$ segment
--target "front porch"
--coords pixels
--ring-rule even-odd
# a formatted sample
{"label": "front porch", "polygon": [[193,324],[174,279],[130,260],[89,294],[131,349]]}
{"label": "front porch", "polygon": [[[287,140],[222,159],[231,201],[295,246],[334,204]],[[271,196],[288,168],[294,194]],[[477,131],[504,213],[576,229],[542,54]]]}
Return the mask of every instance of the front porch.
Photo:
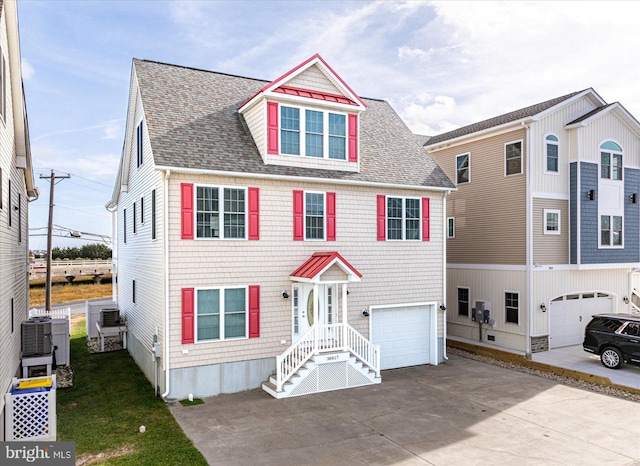
{"label": "front porch", "polygon": [[292,282],[291,297],[293,343],[285,352],[276,358],[276,373],[261,387],[276,398],[283,398],[371,384],[380,383],[380,347],[373,344],[348,323],[348,283],[360,282],[362,275],[337,252],[320,252],[314,254],[289,276]]}

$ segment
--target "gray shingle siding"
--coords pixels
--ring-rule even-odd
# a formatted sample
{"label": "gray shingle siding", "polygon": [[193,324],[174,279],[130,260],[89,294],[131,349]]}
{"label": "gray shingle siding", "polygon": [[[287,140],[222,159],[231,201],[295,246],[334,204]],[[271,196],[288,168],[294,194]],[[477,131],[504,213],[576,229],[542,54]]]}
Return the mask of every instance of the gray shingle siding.
{"label": "gray shingle siding", "polygon": [[387,102],[373,99],[363,99],[367,106],[360,118],[359,156],[360,173],[265,164],[238,110],[239,106],[256,94],[268,81],[259,80],[143,60],[134,59],[133,64],[138,82],[155,164],[164,167],[269,175],[313,178],[440,188],[455,188],[443,171],[423,149],[418,140]]}
{"label": "gray shingle siding", "polygon": [[[581,196],[579,196],[581,205],[581,264],[598,264],[638,262],[640,255],[640,248],[638,232],[640,228],[639,217],[639,204],[632,204],[630,200],[631,193],[638,192],[640,184],[640,171],[636,169],[625,168],[624,175],[624,182],[625,190],[624,199],[623,248],[618,249],[610,248],[598,249],[599,237],[598,233],[600,220],[598,216],[598,165],[594,163],[581,162]],[[594,201],[588,200],[586,193],[593,188],[596,194]],[[572,194],[576,191],[572,189]]]}
{"label": "gray shingle siding", "polygon": [[569,170],[570,196],[569,209],[570,241],[570,264],[577,264],[577,196],[577,162],[571,162]]}

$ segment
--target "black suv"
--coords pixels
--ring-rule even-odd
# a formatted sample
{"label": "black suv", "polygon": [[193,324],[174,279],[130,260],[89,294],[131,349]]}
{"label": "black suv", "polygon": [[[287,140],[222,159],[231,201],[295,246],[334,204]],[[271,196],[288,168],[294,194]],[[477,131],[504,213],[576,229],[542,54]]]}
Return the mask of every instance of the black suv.
{"label": "black suv", "polygon": [[599,355],[602,363],[606,368],[619,369],[625,361],[630,364],[640,365],[640,315],[624,314],[600,314],[594,316],[585,329],[585,335],[583,346],[585,351]]}

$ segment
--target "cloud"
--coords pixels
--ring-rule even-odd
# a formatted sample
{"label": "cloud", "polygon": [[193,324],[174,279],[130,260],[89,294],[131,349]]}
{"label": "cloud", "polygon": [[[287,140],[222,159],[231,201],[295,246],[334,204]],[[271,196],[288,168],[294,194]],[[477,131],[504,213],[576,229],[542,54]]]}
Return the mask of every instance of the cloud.
{"label": "cloud", "polygon": [[22,59],[21,62],[22,76],[25,81],[30,79],[34,76],[35,72],[35,70],[31,64],[25,59]]}
{"label": "cloud", "polygon": [[33,142],[52,138],[58,136],[97,130],[102,130],[103,134],[102,139],[116,139],[121,138],[124,131],[124,119],[114,119],[110,120],[106,120],[94,125],[83,127],[57,131],[41,134],[33,139]]}
{"label": "cloud", "polygon": [[50,145],[42,144],[32,144],[31,149],[35,167],[43,167],[54,168],[56,172],[67,173],[77,173],[91,178],[104,177],[108,177],[115,178],[119,164],[120,154],[108,154],[80,155],[77,151],[61,149]]}

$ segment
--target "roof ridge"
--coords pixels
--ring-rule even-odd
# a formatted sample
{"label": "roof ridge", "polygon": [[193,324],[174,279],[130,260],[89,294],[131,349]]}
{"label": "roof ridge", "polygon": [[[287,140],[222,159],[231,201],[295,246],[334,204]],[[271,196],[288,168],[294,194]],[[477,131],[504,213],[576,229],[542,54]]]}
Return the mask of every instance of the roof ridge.
{"label": "roof ridge", "polygon": [[255,81],[266,82],[270,82],[264,79],[256,78],[234,74],[221,72],[212,70],[175,64],[154,60],[145,59],[133,58],[134,61],[137,61],[150,63],[179,68],[190,70],[198,71],[226,76],[243,79],[247,79]]}

